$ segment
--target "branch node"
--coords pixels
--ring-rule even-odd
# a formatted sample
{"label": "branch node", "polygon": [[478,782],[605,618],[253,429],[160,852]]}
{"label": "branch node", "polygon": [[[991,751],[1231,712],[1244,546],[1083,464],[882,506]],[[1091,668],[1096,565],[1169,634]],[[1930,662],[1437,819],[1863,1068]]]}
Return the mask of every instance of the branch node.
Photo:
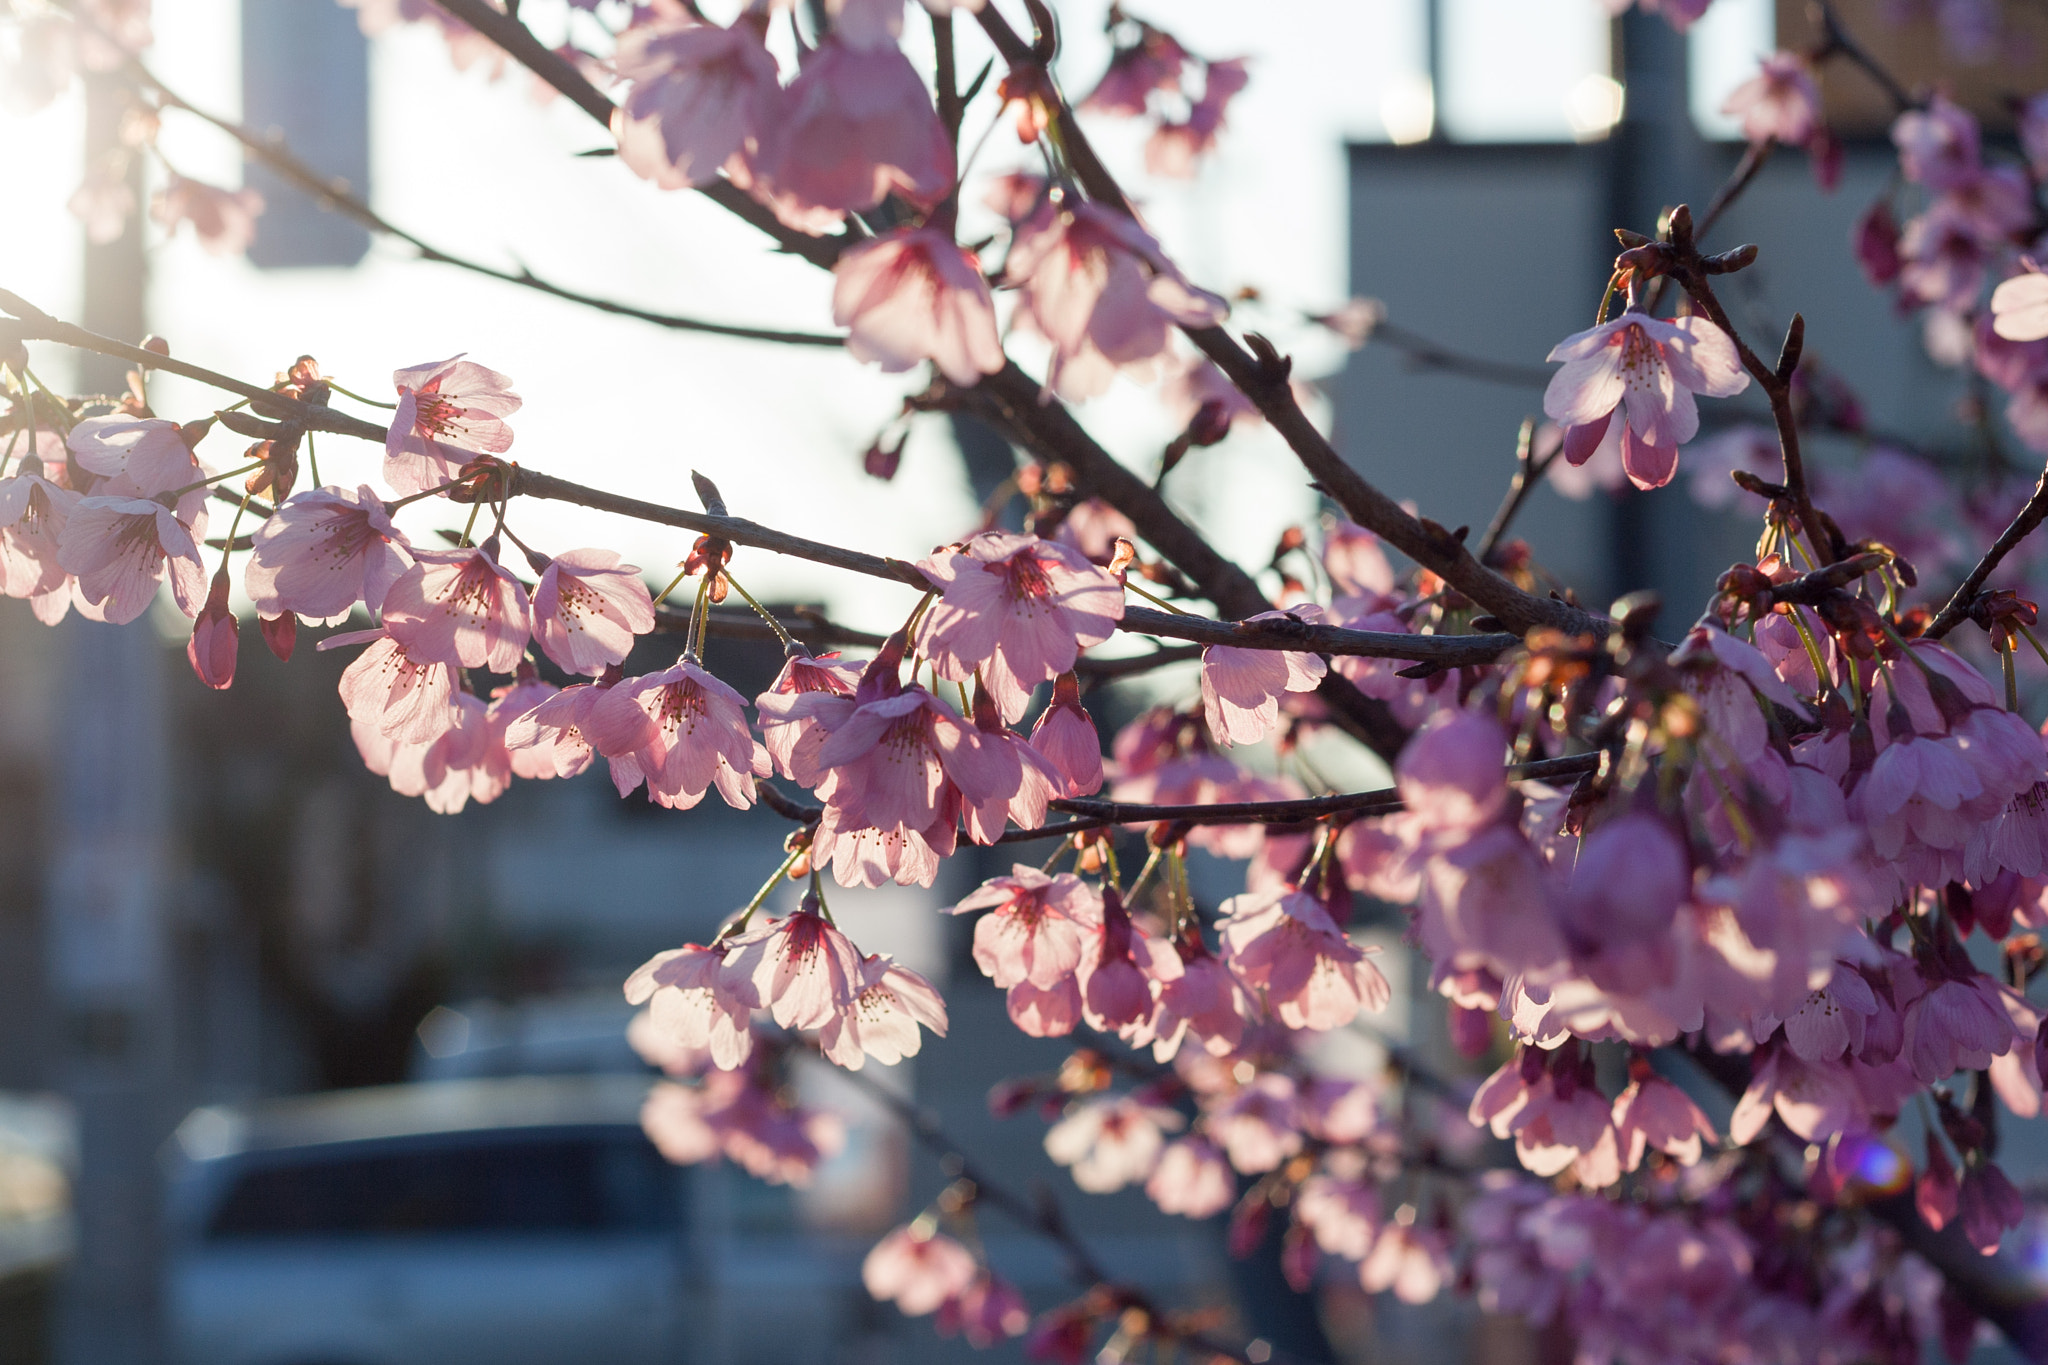
{"label": "branch node", "polygon": [[713,481],[698,471],[692,470],[691,475],[692,482],[701,504],[707,513],[714,516],[725,517],[730,515],[719,491]]}
{"label": "branch node", "polygon": [[1798,366],[1803,350],[1805,325],[1802,314],[1795,313],[1791,319],[1775,370],[1776,377],[1781,384],[1788,382]]}

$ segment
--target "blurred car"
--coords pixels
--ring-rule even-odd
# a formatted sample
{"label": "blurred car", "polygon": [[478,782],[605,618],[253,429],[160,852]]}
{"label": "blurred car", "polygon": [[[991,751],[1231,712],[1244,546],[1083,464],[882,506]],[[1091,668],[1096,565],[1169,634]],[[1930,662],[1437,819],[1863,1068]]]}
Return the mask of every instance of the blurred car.
{"label": "blurred car", "polygon": [[197,1365],[536,1365],[585,1360],[621,1365],[702,1360],[691,1348],[691,1323],[701,1317],[699,1249],[692,1232],[690,1172],[666,1164],[641,1132],[636,1119],[648,1082],[628,1075],[467,1080],[389,1087],[193,1112],[177,1130],[170,1155],[166,1309],[175,1358]]}
{"label": "blurred car", "polygon": [[859,1260],[870,1240],[816,1227],[789,1188],[768,1186],[725,1164],[680,1168],[665,1162],[641,1132],[637,1114],[651,1082],[646,1075],[584,1074],[438,1080],[193,1111],[169,1143],[164,1302],[172,1358],[186,1365],[762,1365],[856,1358],[884,1320],[859,1284]]}

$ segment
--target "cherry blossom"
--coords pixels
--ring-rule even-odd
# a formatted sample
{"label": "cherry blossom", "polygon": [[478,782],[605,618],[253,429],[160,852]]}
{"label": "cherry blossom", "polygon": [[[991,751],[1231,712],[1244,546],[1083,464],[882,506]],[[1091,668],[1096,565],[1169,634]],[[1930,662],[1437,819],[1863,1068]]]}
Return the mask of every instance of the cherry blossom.
{"label": "cherry blossom", "polygon": [[528,599],[524,585],[497,561],[495,541],[474,548],[414,551],[414,565],[397,579],[381,604],[385,627],[417,659],[509,673],[523,655],[529,638]]}
{"label": "cherry blossom", "polygon": [[1071,798],[1089,796],[1101,789],[1104,779],[1103,757],[1100,737],[1088,712],[1081,706],[1078,681],[1073,673],[1063,673],[1056,679],[1053,697],[1034,725],[1030,739],[1031,746],[1050,763],[1059,776],[1062,789],[1058,794]]}
{"label": "cherry blossom", "polygon": [[973,1347],[985,1349],[1005,1339],[1023,1335],[1030,1323],[1030,1313],[1023,1297],[1015,1287],[983,1270],[963,1291],[939,1307],[936,1328],[943,1336],[958,1331]]}
{"label": "cherry blossom", "polygon": [[767,753],[751,735],[744,714],[744,698],[687,656],[662,672],[622,680],[597,697],[579,723],[582,736],[594,750],[612,760],[632,759],[630,771],[613,770],[623,795],[645,779],[650,800],[675,809],[694,808],[714,786],[727,804],[743,810],[754,803],[753,778],[770,774]]}
{"label": "cherry blossom", "polygon": [[1990,303],[1997,335],[2011,341],[2025,342],[2048,338],[2048,276],[2034,270],[2027,270],[2001,282],[1993,293]]}
{"label": "cherry blossom", "polygon": [[719,1069],[732,1070],[746,1061],[752,1050],[751,1018],[759,1000],[750,981],[726,978],[726,948],[689,944],[659,953],[635,971],[623,985],[628,1003],[648,1006],[650,1026],[676,1047],[706,1051]]}
{"label": "cherry blossom", "polygon": [[947,1010],[937,990],[922,976],[882,955],[866,957],[846,1008],[825,1023],[819,1037],[820,1049],[829,1060],[852,1071],[861,1069],[867,1057],[891,1066],[921,1050],[920,1026],[943,1038],[947,1029]]}
{"label": "cherry blossom", "polygon": [[827,733],[812,710],[796,705],[804,695],[814,693],[851,698],[856,688],[863,666],[828,655],[818,659],[802,652],[790,656],[771,688],[755,699],[763,740],[778,773],[808,786],[817,786],[825,775],[816,762],[816,753]]}
{"label": "cherry blossom", "polygon": [[1820,95],[1809,60],[1797,53],[1781,51],[1764,58],[1759,74],[1730,94],[1721,112],[1741,118],[1744,138],[1753,143],[1772,141],[1795,146],[1806,143],[1819,125],[1822,111]]}
{"label": "cherry blossom", "polygon": [[1147,1180],[1161,1157],[1166,1133],[1180,1130],[1186,1124],[1178,1112],[1128,1096],[1094,1098],[1080,1101],[1045,1135],[1044,1148],[1054,1162],[1070,1168],[1077,1187],[1091,1193],[1105,1193]]}
{"label": "cherry blossom", "polygon": [[[1200,683],[1203,707],[1210,734],[1220,745],[1254,744],[1272,732],[1279,724],[1280,697],[1286,693],[1314,691],[1329,670],[1323,660],[1313,653],[1240,648],[1212,645],[1203,650]],[[1323,612],[1312,605],[1250,616],[1249,621],[1290,620],[1320,623]]]}
{"label": "cherry blossom", "polygon": [[615,552],[598,549],[578,549],[548,559],[531,596],[532,634],[548,657],[569,673],[595,676],[627,659],[636,637],[653,629],[655,614],[651,596],[636,566],[625,564]]}
{"label": "cherry blossom", "polygon": [[1174,1140],[1165,1146],[1146,1185],[1146,1193],[1163,1212],[1199,1219],[1210,1217],[1230,1207],[1236,1197],[1236,1183],[1229,1163],[1213,1143],[1198,1135]]}
{"label": "cherry blossom", "polygon": [[197,616],[187,646],[188,660],[199,679],[212,689],[224,689],[232,684],[237,660],[239,624],[229,605],[230,580],[224,567],[213,576],[206,600]]}
{"label": "cherry blossom", "polygon": [[1055,350],[1046,383],[1063,397],[1080,400],[1103,392],[1119,368],[1147,372],[1166,351],[1170,329],[1176,324],[1210,327],[1227,315],[1225,301],[1192,286],[1166,258],[1155,239],[1133,219],[1089,202],[1048,203],[1016,231],[1004,282],[1020,291],[1020,319],[1044,336]]}
{"label": "cherry blossom", "polygon": [[42,461],[26,460],[13,476],[0,480],[0,593],[29,601],[38,620],[53,625],[68,612],[71,601],[70,577],[59,560],[64,528],[81,495],[46,478]]}
{"label": "cherry blossom", "polygon": [[731,938],[723,976],[729,989],[748,982],[760,1007],[767,1009],[777,1024],[790,1029],[823,1028],[851,1009],[869,985],[868,966],[857,949],[823,914],[815,897],[807,896],[798,911]]}
{"label": "cherry blossom", "polygon": [[997,334],[991,294],[976,257],[935,228],[903,229],[865,241],[842,254],[835,266],[833,321],[849,329],[848,350],[857,359],[877,364],[886,372],[901,372],[927,359],[954,384],[971,385],[1003,368],[1007,359]]}
{"label": "cherry blossom", "polygon": [[62,569],[75,577],[80,601],[97,609],[98,619],[123,625],[139,617],[155,597],[159,586],[168,578],[175,603],[188,616],[196,615],[205,601],[206,577],[194,535],[204,533],[204,512],[190,526],[158,502],[133,497],[89,496],[73,505],[61,531],[58,559]]}
{"label": "cherry blossom", "polygon": [[1289,888],[1243,895],[1224,902],[1221,929],[1224,960],[1245,984],[1261,992],[1267,1005],[1288,1027],[1322,1031],[1347,1025],[1359,1012],[1384,1010],[1390,999],[1390,986],[1362,949],[1346,938],[1321,900],[1303,891]]}
{"label": "cherry blossom", "polygon": [[253,189],[228,190],[171,173],[151,202],[151,217],[169,233],[188,222],[203,247],[211,254],[223,256],[239,255],[245,252],[257,233],[257,220],[266,207],[263,197]]}
{"label": "cherry blossom", "polygon": [[592,709],[603,695],[603,687],[584,684],[559,689],[527,710],[508,718],[505,743],[512,752],[516,768],[524,762],[546,765],[546,770],[559,777],[574,776],[588,767],[595,753],[584,733]]}
{"label": "cherry blossom", "polygon": [[912,1317],[933,1313],[949,1300],[967,1291],[979,1271],[973,1255],[957,1240],[917,1223],[893,1230],[870,1250],[862,1264],[862,1281],[871,1296],[880,1301],[894,1301],[902,1312]]}
{"label": "cherry blossom", "polygon": [[[1584,464],[1602,445],[1617,445],[1630,480],[1646,490],[1667,484],[1677,469],[1677,447],[1695,436],[1699,424],[1694,394],[1728,398],[1744,391],[1749,383],[1732,342],[1711,320],[1691,315],[1666,322],[1634,311],[1559,342],[1546,358],[1564,365],[1552,378],[1545,396],[1545,412],[1566,429],[1565,456],[1571,464]],[[1612,421],[1617,409],[1625,409],[1624,421]]]}
{"label": "cherry blossom", "polygon": [[986,532],[918,564],[941,593],[924,614],[917,645],[938,667],[942,676],[965,682],[979,676],[1008,720],[1022,715],[1033,687],[1071,669],[1080,651],[1108,639],[1123,614],[1123,594],[1115,578],[1057,542],[1003,532]]}
{"label": "cherry blossom", "polygon": [[756,27],[744,20],[726,28],[692,19],[672,19],[637,25],[622,32],[612,61],[619,76],[633,85],[610,119],[621,160],[637,174],[669,190],[709,183],[737,157],[749,156],[778,114],[781,95],[776,64]]}
{"label": "cherry blossom", "polygon": [[361,643],[370,646],[344,670],[338,687],[350,720],[370,726],[392,742],[423,744],[435,739],[453,723],[451,707],[456,688],[453,668],[449,663],[416,658],[404,645],[380,629],[330,636],[319,643],[322,650]]}
{"label": "cherry blossom", "polygon": [[447,360],[401,369],[393,375],[399,401],[386,439],[385,480],[399,493],[415,493],[449,482],[473,453],[499,454],[510,448],[514,435],[504,419],[521,407],[521,399],[511,391],[511,378],[457,355]]}
{"label": "cherry blossom", "polygon": [[381,608],[392,586],[415,564],[408,541],[391,523],[380,498],[366,484],[357,489],[321,488],[295,494],[258,527],[244,579],[245,589],[259,612],[271,616],[289,612],[316,620],[335,619],[360,601],[375,611]]}
{"label": "cherry blossom", "polygon": [[863,49],[829,36],[803,60],[799,75],[784,91],[782,111],[762,133],[758,152],[747,160],[748,185],[789,226],[809,231],[829,231],[845,213],[871,209],[893,192],[923,207],[934,206],[954,184],[954,153],[920,76],[894,44]]}

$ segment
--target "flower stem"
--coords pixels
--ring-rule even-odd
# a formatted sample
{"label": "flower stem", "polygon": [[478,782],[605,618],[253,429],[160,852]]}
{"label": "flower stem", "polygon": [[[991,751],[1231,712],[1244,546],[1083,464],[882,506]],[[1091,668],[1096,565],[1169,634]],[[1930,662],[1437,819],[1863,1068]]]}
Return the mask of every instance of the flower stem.
{"label": "flower stem", "polygon": [[765,881],[736,918],[718,935],[719,939],[729,938],[743,931],[753,915],[788,874],[797,861],[802,857],[806,850],[799,848],[791,851],[770,877]]}
{"label": "flower stem", "polygon": [[375,407],[392,410],[397,409],[398,403],[371,399],[356,393],[329,379],[325,381],[330,389],[356,401]]}
{"label": "flower stem", "polygon": [[743,599],[771,628],[787,651],[795,642],[774,615],[769,611],[726,570],[725,575],[726,580]]}
{"label": "flower stem", "polygon": [[259,460],[250,464],[185,485],[164,496],[170,497],[174,502],[187,493],[263,468],[265,463]]}
{"label": "flower stem", "polygon": [[1127,590],[1136,594],[1164,610],[1177,615],[1188,615],[1192,614],[1136,585],[1127,581],[1123,584]]}

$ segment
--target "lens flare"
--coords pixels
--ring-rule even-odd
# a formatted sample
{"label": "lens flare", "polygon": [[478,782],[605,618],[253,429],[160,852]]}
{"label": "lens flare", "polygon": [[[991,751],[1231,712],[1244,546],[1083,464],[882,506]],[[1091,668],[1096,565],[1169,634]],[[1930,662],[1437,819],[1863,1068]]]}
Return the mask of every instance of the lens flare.
{"label": "lens flare", "polygon": [[1838,1134],[1829,1145],[1828,1162],[1840,1183],[1843,1196],[1854,1199],[1878,1199],[1903,1193],[1912,1183],[1913,1165],[1906,1153],[1893,1143],[1869,1134]]}

